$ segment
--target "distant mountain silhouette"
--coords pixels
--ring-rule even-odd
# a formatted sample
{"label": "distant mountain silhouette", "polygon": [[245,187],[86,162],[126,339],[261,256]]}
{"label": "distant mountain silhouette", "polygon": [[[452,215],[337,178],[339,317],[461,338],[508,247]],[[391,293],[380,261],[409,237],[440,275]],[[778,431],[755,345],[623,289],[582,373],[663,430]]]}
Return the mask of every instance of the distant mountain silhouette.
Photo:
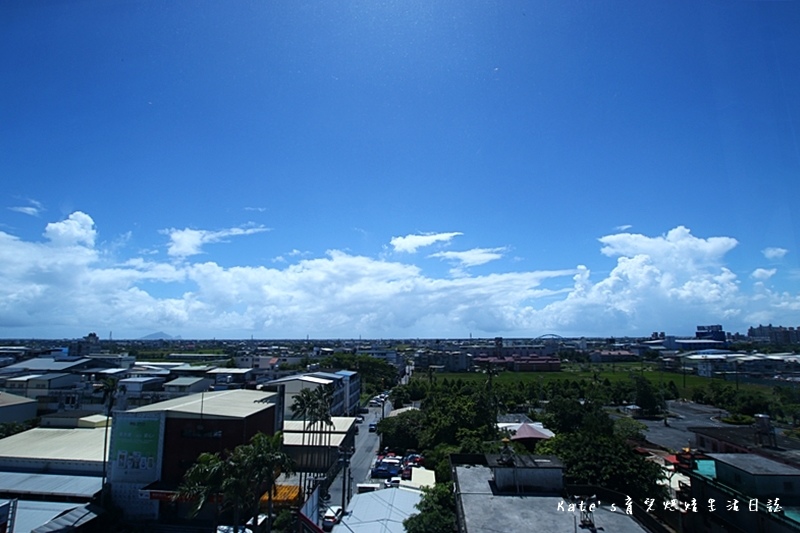
{"label": "distant mountain silhouette", "polygon": [[139,340],[179,340],[181,336],[174,337],[166,333],[162,332],[156,332],[143,337]]}

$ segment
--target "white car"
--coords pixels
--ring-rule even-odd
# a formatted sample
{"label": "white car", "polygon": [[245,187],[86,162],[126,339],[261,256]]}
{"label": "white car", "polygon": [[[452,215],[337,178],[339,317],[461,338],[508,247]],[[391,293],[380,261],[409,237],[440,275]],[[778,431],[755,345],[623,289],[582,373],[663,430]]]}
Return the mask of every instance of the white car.
{"label": "white car", "polygon": [[399,487],[399,486],[401,479],[400,477],[392,477],[385,480],[384,483],[385,488],[388,488]]}
{"label": "white car", "polygon": [[330,531],[333,527],[335,525],[339,523],[343,515],[343,508],[340,506],[330,506],[326,511],[323,518],[323,522],[322,526],[324,531]]}

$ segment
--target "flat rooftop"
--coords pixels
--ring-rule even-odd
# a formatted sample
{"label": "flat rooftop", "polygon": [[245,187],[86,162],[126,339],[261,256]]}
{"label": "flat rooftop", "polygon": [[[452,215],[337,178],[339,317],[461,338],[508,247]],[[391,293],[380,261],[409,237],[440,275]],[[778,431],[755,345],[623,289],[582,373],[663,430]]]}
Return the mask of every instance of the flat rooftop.
{"label": "flat rooftop", "polygon": [[414,490],[401,488],[393,488],[354,495],[348,507],[348,513],[344,516],[340,525],[334,526],[334,532],[375,533],[403,533],[405,529],[402,523],[408,517],[419,512],[415,505],[421,500],[422,492]]}
{"label": "flat rooftop", "polygon": [[8,406],[22,404],[26,404],[37,403],[37,401],[33,399],[28,398],[10,393],[4,392],[0,392],[0,406]]}
{"label": "flat rooftop", "polygon": [[101,491],[102,483],[102,476],[75,476],[10,472],[3,472],[0,476],[0,493],[7,494],[39,496],[64,497],[75,498],[90,500]]}
{"label": "flat rooftop", "polygon": [[[326,432],[330,431],[334,433],[347,433],[355,422],[355,417],[331,417],[332,426],[327,426],[318,422],[313,425],[309,425],[306,429],[306,433]],[[284,420],[284,424],[283,429],[284,433],[303,433],[304,420]]]}
{"label": "flat rooftop", "polygon": [[0,460],[4,463],[14,459],[33,460],[47,460],[89,462],[102,463],[104,444],[105,428],[34,428],[5,438],[0,440]]}
{"label": "flat rooftop", "polygon": [[[492,478],[492,468],[479,465],[456,466],[456,477],[458,481],[458,494],[464,514],[465,533],[533,531],[552,532],[571,532],[575,529],[576,519],[580,524],[580,511],[567,511],[569,503],[558,495],[500,495],[494,493],[489,482]],[[607,532],[624,533],[644,533],[648,531],[620,508],[612,512],[610,504],[601,503],[593,515],[596,528]],[[565,510],[561,512],[559,505]]]}
{"label": "flat rooftop", "polygon": [[[753,454],[771,458],[782,462],[786,462],[800,467],[800,442],[786,437],[776,430],[776,447],[761,446],[756,443],[756,429],[751,426],[734,426],[732,427],[687,427],[688,431],[702,436],[732,444],[747,450]],[[706,449],[703,451],[712,451]]]}
{"label": "flat rooftop", "polygon": [[759,475],[800,476],[800,469],[783,463],[778,462],[762,456],[748,453],[711,453],[713,454],[705,454],[716,461],[736,468],[750,474]]}
{"label": "flat rooftop", "polygon": [[208,392],[186,396],[149,405],[130,410],[129,412],[141,413],[150,412],[166,412],[169,419],[171,415],[181,418],[193,418],[242,419],[253,415],[276,403],[275,399],[276,393],[239,389],[233,390]]}

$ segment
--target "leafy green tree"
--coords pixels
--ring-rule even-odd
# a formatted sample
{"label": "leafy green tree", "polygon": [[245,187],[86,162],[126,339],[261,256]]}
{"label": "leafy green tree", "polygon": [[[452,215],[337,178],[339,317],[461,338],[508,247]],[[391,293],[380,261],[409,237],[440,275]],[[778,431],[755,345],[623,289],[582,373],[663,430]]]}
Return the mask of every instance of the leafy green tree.
{"label": "leafy green tree", "polygon": [[445,443],[441,443],[432,448],[424,450],[423,454],[425,458],[425,467],[430,470],[434,470],[436,479],[439,482],[447,481],[451,480],[450,461],[450,455],[458,453],[461,451],[460,447],[455,445]]}
{"label": "leafy green tree", "polygon": [[402,413],[396,416],[388,417],[378,423],[377,427],[377,431],[381,436],[383,444],[391,449],[402,450],[420,450],[420,440],[425,424],[426,416],[422,411],[416,410],[411,410]]}
{"label": "leafy green tree", "polygon": [[423,489],[423,495],[420,501],[416,506],[420,513],[409,516],[403,523],[407,533],[453,533],[456,529],[456,506],[452,483],[437,483],[432,487]]}
{"label": "leafy green tree", "polygon": [[561,396],[558,396],[551,399],[546,406],[544,410],[544,425],[557,434],[573,432],[578,430],[582,424],[583,420],[583,416],[582,407],[578,400]]}
{"label": "leafy green tree", "polygon": [[246,466],[241,457],[234,454],[224,457],[217,453],[203,452],[198,458],[195,464],[188,469],[178,490],[177,497],[192,500],[194,504],[190,512],[191,517],[196,516],[207,503],[212,502],[217,503],[217,517],[220,513],[231,510],[233,514],[234,531],[240,531],[242,513],[251,508],[253,496],[249,491],[246,482]]}
{"label": "leafy green tree", "polygon": [[597,485],[629,495],[636,499],[647,497],[660,501],[667,496],[665,488],[657,483],[664,476],[661,466],[638,455],[619,437],[594,435],[587,433],[580,432],[568,434],[562,434],[541,443],[537,447],[537,453],[557,455],[565,463],[565,482],[571,484],[580,484]]}
{"label": "leafy green tree", "polygon": [[217,513],[228,511],[232,512],[234,531],[245,530],[241,527],[243,515],[257,517],[261,494],[267,491],[271,517],[272,495],[277,478],[283,473],[290,473],[294,470],[292,460],[282,450],[282,433],[270,436],[259,433],[252,438],[249,444],[237,446],[232,452],[220,453],[201,453],[194,465],[188,469],[178,490],[178,497],[190,499],[193,503],[189,516],[196,516],[205,505],[212,502],[217,504]]}
{"label": "leafy green tree", "polygon": [[367,355],[357,355],[341,353],[337,353],[320,361],[320,365],[324,367],[357,371],[361,377],[364,391],[371,395],[385,390],[394,386],[398,382],[399,376],[397,368],[385,360]]}
{"label": "leafy green tree", "polygon": [[635,419],[627,417],[620,417],[614,421],[614,434],[624,440],[630,440],[640,442],[645,440],[645,433],[648,429],[647,425]]}
{"label": "leafy green tree", "polygon": [[648,416],[655,416],[663,412],[665,408],[663,396],[657,393],[652,383],[646,378],[638,376],[635,380],[635,402],[642,410],[643,415]]}

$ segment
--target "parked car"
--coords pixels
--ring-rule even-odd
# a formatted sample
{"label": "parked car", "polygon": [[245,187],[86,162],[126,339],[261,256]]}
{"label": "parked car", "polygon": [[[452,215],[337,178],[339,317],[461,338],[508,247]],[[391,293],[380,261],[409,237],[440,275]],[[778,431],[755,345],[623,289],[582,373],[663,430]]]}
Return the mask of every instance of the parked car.
{"label": "parked car", "polygon": [[363,423],[364,421],[364,417],[360,415],[357,415],[355,418],[355,422],[358,424]]}
{"label": "parked car", "polygon": [[385,488],[390,488],[399,487],[400,483],[400,478],[394,477],[392,477],[385,480],[384,483]]}
{"label": "parked car", "polygon": [[326,511],[323,518],[323,531],[330,531],[333,527],[335,525],[339,523],[343,515],[343,508],[340,506],[330,506]]}

